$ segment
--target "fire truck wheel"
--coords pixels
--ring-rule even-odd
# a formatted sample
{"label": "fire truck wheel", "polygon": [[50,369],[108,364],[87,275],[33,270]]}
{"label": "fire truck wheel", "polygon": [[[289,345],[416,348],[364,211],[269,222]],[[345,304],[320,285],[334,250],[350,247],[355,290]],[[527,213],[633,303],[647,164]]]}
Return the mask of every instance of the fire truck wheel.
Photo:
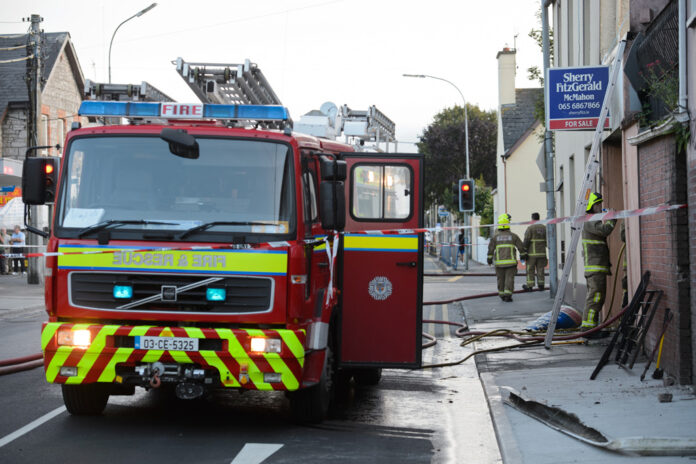
{"label": "fire truck wheel", "polygon": [[356,384],[360,386],[376,386],[380,382],[382,374],[382,368],[363,368],[361,369],[355,369],[353,372],[353,377]]}
{"label": "fire truck wheel", "polygon": [[73,415],[98,415],[102,413],[108,401],[109,396],[107,384],[65,385],[62,385],[62,393],[65,405],[69,413]]}
{"label": "fire truck wheel", "polygon": [[290,392],[289,396],[291,413],[294,420],[301,423],[319,423],[327,416],[331,402],[333,391],[333,355],[331,349],[327,347],[322,376],[318,384],[308,388]]}

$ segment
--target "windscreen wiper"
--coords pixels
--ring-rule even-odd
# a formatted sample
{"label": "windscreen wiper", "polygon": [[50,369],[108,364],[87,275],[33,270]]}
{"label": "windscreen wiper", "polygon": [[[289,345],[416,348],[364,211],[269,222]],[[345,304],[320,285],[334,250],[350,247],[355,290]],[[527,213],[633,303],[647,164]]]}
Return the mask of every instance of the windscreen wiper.
{"label": "windscreen wiper", "polygon": [[90,233],[105,229],[113,225],[115,227],[123,225],[139,224],[150,225],[178,225],[178,223],[171,222],[155,221],[141,219],[137,220],[126,220],[110,219],[87,227],[82,229],[78,234],[78,238],[81,238],[86,235]]}
{"label": "windscreen wiper", "polygon": [[276,225],[263,222],[234,221],[214,221],[195,226],[185,231],[177,237],[179,239],[183,239],[194,233],[206,230],[212,227],[220,225],[229,225],[233,226],[237,225],[242,226],[255,226],[253,225],[263,226]]}

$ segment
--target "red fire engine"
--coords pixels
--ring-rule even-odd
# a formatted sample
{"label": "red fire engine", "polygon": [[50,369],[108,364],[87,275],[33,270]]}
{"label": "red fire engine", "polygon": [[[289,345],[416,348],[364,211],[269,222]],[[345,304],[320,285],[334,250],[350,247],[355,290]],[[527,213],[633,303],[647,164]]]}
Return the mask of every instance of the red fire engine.
{"label": "red fire engine", "polygon": [[[133,394],[135,387],[172,389],[179,398],[193,399],[217,388],[287,391],[293,416],[302,421],[320,421],[325,417],[336,385],[353,377],[357,383],[376,384],[383,368],[413,368],[421,364],[422,234],[384,235],[378,230],[422,227],[422,156],[355,152],[349,145],[296,133],[284,125],[290,117],[282,106],[229,105],[104,101],[84,101],[79,113],[84,116],[127,118],[130,124],[79,128],[69,131],[62,159],[35,157],[25,160],[22,195],[27,205],[54,204],[46,255],[45,302],[49,318],[41,333],[47,381],[61,385],[66,407],[73,414],[100,414],[111,395]],[[273,121],[279,130],[231,126],[234,121]]]}

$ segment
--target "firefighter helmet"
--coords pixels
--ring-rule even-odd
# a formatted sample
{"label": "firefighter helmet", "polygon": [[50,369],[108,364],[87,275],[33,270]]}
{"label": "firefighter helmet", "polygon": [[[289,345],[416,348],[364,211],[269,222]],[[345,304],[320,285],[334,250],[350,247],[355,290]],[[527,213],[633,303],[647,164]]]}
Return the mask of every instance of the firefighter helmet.
{"label": "firefighter helmet", "polygon": [[587,205],[586,210],[587,213],[591,212],[593,206],[602,202],[603,200],[602,195],[599,193],[595,192],[590,195]]}
{"label": "firefighter helmet", "polygon": [[498,229],[500,230],[504,230],[509,229],[509,225],[511,216],[506,213],[502,213],[504,214],[499,215],[497,223],[499,224]]}

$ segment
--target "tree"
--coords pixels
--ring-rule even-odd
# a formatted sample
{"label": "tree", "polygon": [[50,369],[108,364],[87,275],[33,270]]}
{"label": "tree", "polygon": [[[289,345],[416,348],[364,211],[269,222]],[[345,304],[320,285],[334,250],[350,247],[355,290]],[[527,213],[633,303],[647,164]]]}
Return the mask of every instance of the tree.
{"label": "tree", "polygon": [[[425,194],[427,202],[444,205],[451,211],[455,211],[453,186],[462,178],[466,178],[466,160],[464,108],[458,105],[451,108],[447,108],[435,115],[433,122],[426,128],[418,144],[419,152],[425,155]],[[486,185],[496,187],[496,166],[497,120],[496,112],[482,110],[477,106],[468,104],[470,177],[475,179],[480,177]],[[486,203],[480,198],[477,190],[476,199],[476,213],[481,214]]]}
{"label": "tree", "polygon": [[[481,217],[480,224],[493,224],[494,207],[491,187],[487,186],[481,175],[475,182],[476,184],[476,213]],[[490,236],[491,228],[485,227],[480,229],[480,235],[486,239]]]}

